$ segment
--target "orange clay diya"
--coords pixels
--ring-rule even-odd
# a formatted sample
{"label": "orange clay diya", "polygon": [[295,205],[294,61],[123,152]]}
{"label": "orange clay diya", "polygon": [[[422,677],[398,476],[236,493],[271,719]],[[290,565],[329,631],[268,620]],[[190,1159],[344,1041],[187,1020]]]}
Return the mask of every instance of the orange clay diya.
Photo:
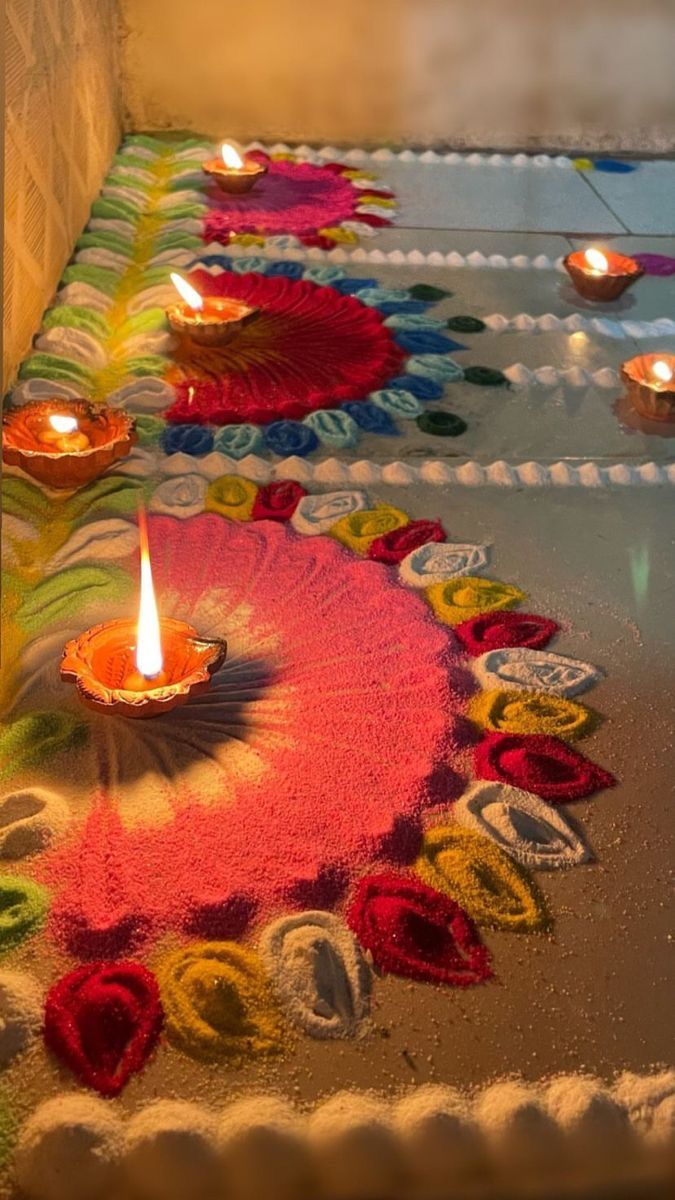
{"label": "orange clay diya", "polygon": [[249,192],[255,185],[258,180],[264,176],[267,170],[266,166],[252,159],[242,159],[234,147],[227,143],[223,143],[219,156],[204,162],[203,170],[217,185],[224,192],[231,194],[241,194]]}
{"label": "orange clay diya", "polygon": [[137,440],[134,419],[120,409],[108,407],[94,407],[84,400],[67,400],[56,397],[9,410],[3,416],[3,461],[9,465],[18,466],[33,478],[54,489],[74,489],[92,481],[115,461],[126,456]]}
{"label": "orange clay diya", "polygon": [[594,248],[583,251],[577,251],[565,256],[563,263],[577,292],[586,299],[599,302],[610,302],[615,300],[645,273],[636,261],[629,257],[609,250],[602,252]]}
{"label": "orange clay diya", "polygon": [[170,278],[183,300],[170,306],[166,310],[167,319],[173,331],[185,336],[198,345],[209,347],[220,347],[230,342],[249,323],[257,317],[259,310],[238,300],[226,297],[203,297],[184,279],[173,271]]}
{"label": "orange clay diya", "polygon": [[620,373],[625,384],[628,396],[636,410],[643,416],[656,421],[675,421],[675,355],[653,353],[635,357],[622,364]]}
{"label": "orange clay diya", "polygon": [[225,661],[227,646],[223,640],[202,638],[193,627],[179,620],[159,617],[153,587],[145,513],[141,510],[139,517],[141,556],[141,583],[138,621],[117,619],[93,627],[65,645],[60,668],[61,680],[75,683],[80,698],[87,707],[100,712],[132,718],[150,718],[166,713],[209,689],[211,677]]}

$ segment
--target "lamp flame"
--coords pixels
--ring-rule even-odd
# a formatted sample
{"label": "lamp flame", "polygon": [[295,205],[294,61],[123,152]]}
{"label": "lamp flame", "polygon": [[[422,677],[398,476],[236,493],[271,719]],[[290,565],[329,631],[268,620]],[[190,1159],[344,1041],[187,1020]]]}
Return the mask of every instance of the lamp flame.
{"label": "lamp flame", "polygon": [[608,261],[605,255],[600,251],[595,248],[591,248],[585,251],[585,257],[587,265],[593,270],[602,273],[608,272]]}
{"label": "lamp flame", "polygon": [[148,679],[154,678],[162,671],[163,663],[159,616],[154,591],[149,551],[146,511],[142,507],[138,513],[140,544],[141,568],[139,614],[137,628],[136,665],[140,673]]}
{"label": "lamp flame", "polygon": [[224,163],[227,168],[236,170],[240,170],[243,165],[243,161],[241,157],[231,144],[224,142],[221,147],[221,156]]}
{"label": "lamp flame", "polygon": [[175,272],[170,272],[171,281],[183,300],[194,310],[202,310],[204,302],[201,296],[182,276]]}
{"label": "lamp flame", "polygon": [[78,423],[76,418],[68,415],[55,414],[49,416],[49,424],[56,433],[61,434],[66,434],[75,432],[78,428]]}
{"label": "lamp flame", "polygon": [[652,373],[659,381],[667,384],[673,379],[673,371],[664,360],[657,360],[652,366]]}

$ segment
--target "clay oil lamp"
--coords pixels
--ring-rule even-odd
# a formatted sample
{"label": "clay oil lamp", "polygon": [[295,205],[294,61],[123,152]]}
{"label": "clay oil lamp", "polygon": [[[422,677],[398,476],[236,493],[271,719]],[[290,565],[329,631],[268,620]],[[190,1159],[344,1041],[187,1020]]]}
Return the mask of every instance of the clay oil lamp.
{"label": "clay oil lamp", "polygon": [[592,247],[585,251],[575,251],[564,258],[563,263],[576,291],[585,299],[598,302],[610,302],[616,300],[635,282],[644,274],[643,270],[636,261],[629,257],[609,250],[603,252]]}
{"label": "clay oil lamp", "polygon": [[166,311],[168,322],[173,331],[187,337],[194,343],[200,346],[215,348],[225,345],[238,335],[245,326],[257,317],[259,310],[236,299],[218,296],[204,297],[177,273],[171,272],[171,279],[182,300],[169,306]]}
{"label": "clay oil lamp", "polygon": [[75,683],[80,699],[88,708],[104,713],[133,718],[148,718],[161,715],[209,689],[212,676],[225,660],[227,647],[224,640],[202,638],[193,627],[179,620],[159,617],[153,585],[145,512],[139,513],[141,568],[139,619],[116,619],[93,627],[65,645],[60,668],[61,680]]}
{"label": "clay oil lamp", "polygon": [[656,421],[675,421],[675,355],[653,353],[634,357],[621,365],[621,376],[626,386],[627,394],[637,412],[648,419]]}
{"label": "clay oil lamp", "polygon": [[54,489],[75,489],[92,481],[117,460],[126,457],[137,440],[134,419],[120,409],[108,407],[95,407],[84,400],[67,400],[57,397],[8,410],[3,417],[3,461],[9,465],[18,466],[36,480]]}
{"label": "clay oil lamp", "polygon": [[217,185],[221,191],[230,194],[241,194],[249,192],[266,173],[267,167],[253,159],[241,157],[233,146],[228,143],[222,143],[220,155],[203,163],[203,170]]}

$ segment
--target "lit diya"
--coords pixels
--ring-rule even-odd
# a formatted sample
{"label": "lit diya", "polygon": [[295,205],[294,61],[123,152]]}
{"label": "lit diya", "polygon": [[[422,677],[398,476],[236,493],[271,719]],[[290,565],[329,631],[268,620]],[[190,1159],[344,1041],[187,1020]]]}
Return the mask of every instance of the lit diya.
{"label": "lit diya", "polygon": [[249,323],[258,315],[259,309],[232,298],[218,296],[204,297],[175,271],[169,277],[183,300],[167,307],[166,313],[169,324],[174,331],[190,338],[194,343],[209,347],[220,347],[231,341]]}
{"label": "lit diya", "polygon": [[608,302],[616,300],[635,282],[645,273],[635,260],[627,256],[607,250],[603,252],[595,248],[590,248],[585,251],[577,251],[565,256],[563,263],[577,292],[585,298],[593,301]]}
{"label": "lit diya", "polygon": [[95,407],[84,400],[66,400],[56,397],[8,410],[3,417],[3,459],[6,464],[17,466],[42,483],[56,489],[74,489],[90,482],[117,460],[126,456],[137,440],[134,419],[119,408]]}
{"label": "lit diya", "polygon": [[652,420],[661,421],[675,421],[675,356],[653,353],[634,357],[621,365],[621,376],[626,386],[627,393],[635,409],[642,415]]}
{"label": "lit diya", "polygon": [[222,143],[220,155],[203,163],[203,170],[217,185],[224,192],[231,194],[242,194],[251,190],[259,179],[265,175],[267,167],[253,159],[241,157],[233,146],[228,143]]}
{"label": "lit diya", "polygon": [[179,620],[159,617],[153,585],[145,512],[141,509],[139,517],[141,568],[139,613],[137,623],[130,619],[117,619],[94,626],[65,645],[59,671],[63,680],[75,683],[81,700],[89,708],[105,713],[134,718],[148,718],[166,713],[209,689],[212,676],[226,659],[227,646],[224,640],[202,638],[192,626]]}

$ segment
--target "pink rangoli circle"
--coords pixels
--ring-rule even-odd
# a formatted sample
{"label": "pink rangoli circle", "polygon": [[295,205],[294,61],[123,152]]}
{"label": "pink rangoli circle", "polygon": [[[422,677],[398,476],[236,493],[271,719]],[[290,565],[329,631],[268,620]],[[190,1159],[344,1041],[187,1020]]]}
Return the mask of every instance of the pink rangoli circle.
{"label": "pink rangoli circle", "polygon": [[[87,956],[120,951],[153,928],[177,927],[202,936],[236,936],[256,910],[263,913],[280,902],[323,907],[337,900],[343,887],[377,857],[404,858],[414,852],[423,807],[452,793],[462,761],[458,722],[466,693],[458,648],[449,630],[438,625],[423,598],[399,585],[389,567],[357,558],[329,537],[301,538],[285,525],[269,521],[243,525],[206,513],[183,521],[163,516],[150,519],[151,552],[163,612],[191,621],[204,635],[227,636],[231,650],[209,693],[186,707],[150,722],[91,716],[92,742],[107,749],[106,773],[122,786],[117,795],[101,790],[75,837],[44,860],[42,875],[54,888],[53,932],[73,951]],[[194,794],[186,780],[195,759],[210,764],[211,795]],[[153,815],[153,772],[161,774],[167,806]],[[126,774],[139,812],[120,802]]]}
{"label": "pink rangoli circle", "polygon": [[335,226],[348,219],[358,219],[355,209],[361,198],[349,180],[323,166],[285,161],[265,160],[268,166],[267,174],[257,183],[255,189],[245,196],[227,196],[214,185],[209,188],[207,194],[211,209],[205,219],[205,240],[228,242],[231,233],[289,234],[297,236],[310,235],[319,228]]}

